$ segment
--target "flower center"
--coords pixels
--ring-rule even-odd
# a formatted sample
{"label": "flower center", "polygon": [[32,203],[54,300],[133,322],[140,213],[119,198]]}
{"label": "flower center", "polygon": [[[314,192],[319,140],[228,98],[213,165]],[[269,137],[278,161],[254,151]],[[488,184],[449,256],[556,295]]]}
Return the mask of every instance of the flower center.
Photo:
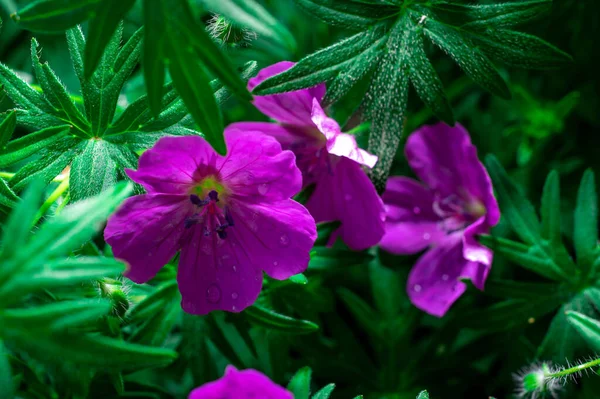
{"label": "flower center", "polygon": [[212,177],[203,180],[199,185],[192,188],[189,199],[198,209],[198,211],[184,220],[185,228],[188,229],[197,224],[203,225],[204,235],[208,236],[215,232],[220,239],[227,238],[227,228],[234,226],[234,222],[228,206],[223,204],[219,196],[219,192],[227,194],[226,188]]}
{"label": "flower center", "polygon": [[442,226],[446,231],[451,232],[463,229],[470,224],[486,213],[486,208],[480,201],[473,199],[467,201],[457,195],[454,194],[442,199],[439,198],[434,201],[433,205],[433,209],[436,214],[443,219]]}

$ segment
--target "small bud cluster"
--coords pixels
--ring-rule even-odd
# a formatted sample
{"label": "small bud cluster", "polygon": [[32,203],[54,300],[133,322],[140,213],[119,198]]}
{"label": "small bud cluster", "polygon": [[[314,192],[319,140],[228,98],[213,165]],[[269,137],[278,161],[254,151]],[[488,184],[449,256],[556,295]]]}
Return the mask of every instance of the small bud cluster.
{"label": "small bud cluster", "polygon": [[124,318],[126,313],[131,305],[128,294],[130,290],[130,285],[125,284],[124,280],[102,279],[104,280],[98,281],[98,289],[101,297],[110,299],[111,303],[111,315],[120,319]]}
{"label": "small bud cluster", "polygon": [[208,31],[212,38],[223,47],[240,48],[249,47],[252,41],[256,40],[257,34],[249,29],[237,27],[228,20],[222,16],[215,13],[208,23]]}

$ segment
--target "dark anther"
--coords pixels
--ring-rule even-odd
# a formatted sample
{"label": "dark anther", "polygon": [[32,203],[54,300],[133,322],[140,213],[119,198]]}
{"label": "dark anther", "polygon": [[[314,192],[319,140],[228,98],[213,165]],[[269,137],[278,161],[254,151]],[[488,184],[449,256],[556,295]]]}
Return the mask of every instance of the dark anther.
{"label": "dark anther", "polygon": [[184,223],[184,227],[187,229],[191,228],[196,222],[192,217],[189,217],[185,219]]}
{"label": "dark anther", "polygon": [[219,202],[218,196],[218,192],[214,190],[213,190],[208,193],[208,197],[211,201],[212,200],[216,202]]}
{"label": "dark anther", "polygon": [[220,239],[225,239],[227,236],[227,234],[225,230],[224,229],[222,230],[217,230],[217,234]]}
{"label": "dark anther", "polygon": [[234,223],[233,218],[230,211],[229,210],[228,206],[224,207],[224,216],[228,226],[234,226]]}
{"label": "dark anther", "polygon": [[195,205],[199,207],[209,204],[207,203],[210,201],[206,200],[201,200],[197,195],[191,194],[190,197],[190,201]]}

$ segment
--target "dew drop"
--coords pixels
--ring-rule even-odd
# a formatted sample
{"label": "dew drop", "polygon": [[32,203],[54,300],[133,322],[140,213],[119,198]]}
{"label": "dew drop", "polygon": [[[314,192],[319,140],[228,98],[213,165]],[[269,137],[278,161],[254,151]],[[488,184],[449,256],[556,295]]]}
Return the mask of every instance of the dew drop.
{"label": "dew drop", "polygon": [[423,238],[423,239],[428,240],[432,237],[431,236],[429,233],[424,233]]}
{"label": "dew drop", "polygon": [[273,264],[274,266],[278,266],[278,262],[276,261],[274,261]]}
{"label": "dew drop", "polygon": [[235,292],[234,291],[231,295],[232,299],[234,299],[234,300],[238,298],[238,294]]}
{"label": "dew drop", "polygon": [[235,311],[237,310],[236,306],[232,306],[232,311],[236,312]]}
{"label": "dew drop", "polygon": [[413,286],[413,290],[416,292],[421,292],[422,288],[422,286],[418,284],[416,284]]}
{"label": "dew drop", "polygon": [[258,186],[258,191],[260,195],[266,195],[269,190],[269,186],[267,183],[263,183]]}
{"label": "dew drop", "polygon": [[446,281],[450,278],[449,277],[447,274],[443,274],[442,276],[442,280],[445,281]]}
{"label": "dew drop", "polygon": [[287,247],[289,245],[290,241],[290,240],[287,234],[282,234],[280,237],[280,242],[281,246]]}
{"label": "dew drop", "polygon": [[346,193],[344,197],[345,201],[351,201],[353,197],[351,196],[353,195],[347,194]]}
{"label": "dew drop", "polygon": [[208,287],[206,294],[206,297],[208,301],[209,302],[215,304],[219,302],[221,297],[221,291],[217,284],[213,284]]}
{"label": "dew drop", "polygon": [[233,272],[237,272],[237,268],[235,265],[233,266],[232,267]]}
{"label": "dew drop", "polygon": [[413,213],[416,215],[420,214],[421,213],[421,209],[418,207],[414,207],[413,209]]}
{"label": "dew drop", "polygon": [[147,256],[150,257],[152,256],[152,252],[148,252]]}

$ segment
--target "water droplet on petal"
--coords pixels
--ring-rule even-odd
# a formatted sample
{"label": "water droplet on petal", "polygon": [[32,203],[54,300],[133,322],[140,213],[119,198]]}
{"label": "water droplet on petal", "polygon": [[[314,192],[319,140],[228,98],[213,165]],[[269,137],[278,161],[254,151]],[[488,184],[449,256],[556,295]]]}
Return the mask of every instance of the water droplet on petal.
{"label": "water droplet on petal", "polygon": [[413,209],[413,213],[416,215],[420,214],[421,213],[421,209],[418,207],[414,207]]}
{"label": "water droplet on petal", "polygon": [[234,291],[231,295],[232,299],[234,299],[234,300],[238,298],[238,294],[235,292]]}
{"label": "water droplet on petal", "polygon": [[152,256],[152,252],[148,252],[147,256],[150,257]]}
{"label": "water droplet on petal", "polygon": [[236,311],[237,310],[236,306],[232,306],[232,311]]}
{"label": "water droplet on petal", "polygon": [[423,238],[423,239],[428,240],[432,237],[431,236],[429,233],[424,233]]}
{"label": "water droplet on petal", "polygon": [[258,186],[258,191],[260,195],[266,195],[269,190],[269,186],[267,183],[263,183]]}
{"label": "water droplet on petal", "polygon": [[289,245],[290,241],[290,240],[287,234],[282,234],[280,237],[280,242],[281,246],[287,247]]}
{"label": "water droplet on petal", "polygon": [[443,281],[447,281],[449,278],[450,277],[446,274],[443,274],[441,278],[442,278]]}
{"label": "water droplet on petal", "polygon": [[416,292],[421,292],[422,288],[422,286],[418,284],[416,284],[413,286],[413,290]]}
{"label": "water droplet on petal", "polygon": [[206,297],[208,301],[209,302],[215,304],[219,302],[221,297],[221,291],[217,284],[213,284],[208,287],[206,294]]}
{"label": "water droplet on petal", "polygon": [[237,272],[237,268],[235,265],[233,266],[232,267],[233,272]]}
{"label": "water droplet on petal", "polygon": [[346,193],[344,197],[345,201],[351,201],[353,197],[351,196],[353,195],[347,194]]}
{"label": "water droplet on petal", "polygon": [[278,266],[278,262],[276,261],[274,261],[273,264],[274,266]]}

